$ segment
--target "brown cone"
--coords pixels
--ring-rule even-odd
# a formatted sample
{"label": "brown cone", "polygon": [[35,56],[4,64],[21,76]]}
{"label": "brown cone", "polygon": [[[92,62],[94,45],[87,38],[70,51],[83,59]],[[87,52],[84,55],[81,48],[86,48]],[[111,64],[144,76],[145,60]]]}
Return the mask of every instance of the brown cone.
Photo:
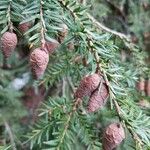
{"label": "brown cone", "polygon": [[150,32],[145,32],[144,35],[144,39],[146,40],[150,39]]}
{"label": "brown cone", "polygon": [[48,54],[52,54],[59,45],[59,42],[58,41],[53,39],[52,41],[47,41],[45,42],[45,46],[46,50],[50,53]]}
{"label": "brown cone", "polygon": [[30,63],[33,75],[35,79],[37,79],[43,75],[45,71],[48,64],[49,58],[48,52],[47,52],[43,50],[40,49],[42,48],[37,48],[31,53],[30,58]]}
{"label": "brown cone", "polygon": [[74,42],[70,42],[67,46],[69,50],[74,50]]}
{"label": "brown cone", "polygon": [[144,2],[142,4],[145,11],[149,10],[150,9],[150,5],[148,3]]}
{"label": "brown cone", "polygon": [[119,123],[113,123],[109,125],[104,132],[102,141],[103,149],[104,150],[112,150],[118,146],[125,138],[125,133],[123,128],[121,124]]}
{"label": "brown cone", "polygon": [[131,37],[131,41],[136,44],[138,43],[139,39],[135,36],[134,35]]}
{"label": "brown cone", "polygon": [[85,96],[90,96],[93,91],[97,88],[100,82],[101,78],[98,74],[95,73],[95,74],[90,75],[85,77],[81,80],[80,84],[76,91],[75,96],[75,98],[83,98]]}
{"label": "brown cone", "polygon": [[92,94],[88,103],[88,112],[94,112],[98,110],[99,109],[104,106],[107,101],[109,94],[108,88],[106,84],[103,82],[101,83],[100,84],[100,85],[99,89],[98,89],[92,93]]}
{"label": "brown cone", "polygon": [[12,53],[16,47],[17,43],[17,37],[15,33],[7,32],[6,32],[2,35],[1,40],[1,45],[3,54],[5,58],[6,58],[10,57]]}
{"label": "brown cone", "polygon": [[147,96],[150,96],[150,78],[148,81],[147,79],[146,86],[146,92]]}
{"label": "brown cone", "polygon": [[140,80],[137,84],[137,88],[140,92],[145,90],[145,79],[144,78],[140,78]]}
{"label": "brown cone", "polygon": [[21,32],[24,33],[28,31],[31,27],[31,23],[27,22],[19,24],[19,27],[18,27]]}

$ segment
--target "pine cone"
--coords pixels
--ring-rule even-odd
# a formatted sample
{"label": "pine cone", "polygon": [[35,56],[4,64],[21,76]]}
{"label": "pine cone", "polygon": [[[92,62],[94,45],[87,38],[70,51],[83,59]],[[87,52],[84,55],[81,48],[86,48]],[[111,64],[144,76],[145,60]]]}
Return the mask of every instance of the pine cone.
{"label": "pine cone", "polygon": [[103,135],[102,143],[103,147],[103,150],[112,150],[118,146],[125,138],[125,133],[123,128],[121,124],[119,123],[113,123],[109,125],[106,129]]}
{"label": "pine cone", "polygon": [[146,86],[146,92],[147,96],[150,96],[150,78],[148,81],[147,79]]}
{"label": "pine cone", "polygon": [[76,91],[75,96],[75,98],[83,98],[85,96],[90,96],[93,91],[97,88],[100,82],[101,77],[97,74],[96,73],[85,77],[81,80],[80,84]]}
{"label": "pine cone", "polygon": [[145,32],[144,34],[144,38],[145,40],[149,40],[150,38],[150,32]]}
{"label": "pine cone", "polygon": [[137,44],[139,40],[134,34],[131,38],[131,41],[136,44]]}
{"label": "pine cone", "polygon": [[149,10],[150,9],[150,5],[148,3],[144,2],[142,4],[145,11]]}
{"label": "pine cone", "polygon": [[145,79],[144,78],[140,78],[140,80],[137,84],[137,89],[140,91],[144,91],[145,89]]}
{"label": "pine cone", "polygon": [[99,109],[104,106],[107,101],[107,99],[109,95],[109,93],[107,85],[103,82],[101,84],[100,82],[100,86],[95,92],[94,90],[94,94],[93,92],[88,103],[88,112],[94,112],[98,110]]}
{"label": "pine cone", "polygon": [[12,53],[16,47],[18,40],[17,42],[17,37],[15,33],[7,32],[6,32],[2,35],[1,40],[1,45],[3,54],[5,58],[6,58],[10,57]]}
{"label": "pine cone", "polygon": [[37,79],[43,75],[45,71],[48,64],[49,58],[48,52],[41,49],[42,48],[37,48],[31,53],[30,58],[30,63],[33,75],[35,79]]}
{"label": "pine cone", "polygon": [[48,54],[52,54],[59,45],[59,42],[58,41],[53,39],[52,41],[47,41],[45,42],[45,46],[46,50],[50,53]]}
{"label": "pine cone", "polygon": [[24,33],[28,31],[31,27],[31,23],[27,22],[19,24],[19,27],[18,27],[21,32]]}
{"label": "pine cone", "polygon": [[67,35],[68,33],[68,28],[66,24],[61,24],[60,27],[62,28],[60,32],[59,33],[59,38],[58,38],[60,43],[62,43]]}

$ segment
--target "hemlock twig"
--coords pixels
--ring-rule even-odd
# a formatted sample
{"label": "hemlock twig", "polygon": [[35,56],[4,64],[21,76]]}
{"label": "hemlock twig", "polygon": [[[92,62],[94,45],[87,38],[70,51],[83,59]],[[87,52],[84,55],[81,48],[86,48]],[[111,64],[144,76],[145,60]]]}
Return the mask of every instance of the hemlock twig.
{"label": "hemlock twig", "polygon": [[7,121],[4,121],[5,127],[9,135],[10,140],[12,147],[13,150],[17,150],[16,147],[16,145],[14,139],[13,134],[9,125]]}
{"label": "hemlock twig", "polygon": [[63,77],[62,82],[62,91],[61,89],[62,93],[62,97],[65,97],[66,93],[65,95],[66,91],[66,77]]}
{"label": "hemlock twig", "polygon": [[73,93],[75,93],[75,88],[72,82],[70,77],[67,77],[67,80],[70,87]]}
{"label": "hemlock twig", "polygon": [[65,125],[61,138],[57,148],[57,150],[60,150],[60,147],[63,142],[65,136],[68,128],[69,128],[69,124],[74,113],[76,111],[79,104],[81,100],[82,99],[76,99],[73,106],[72,111],[69,113],[68,118]]}
{"label": "hemlock twig", "polygon": [[[115,99],[115,96],[111,90],[110,84],[107,78],[107,76],[104,70],[101,68],[100,61],[98,53],[97,53],[95,49],[94,51],[93,48],[91,52],[93,53],[93,54],[97,64],[97,69],[99,69],[103,75],[104,78],[108,87],[111,98],[114,101],[112,101],[114,105],[120,121],[126,121],[122,118],[122,114],[121,109],[118,103]],[[92,16],[88,13],[87,14],[87,15],[92,22],[93,22],[95,26],[101,30],[103,30],[107,32],[117,36],[121,39],[123,40],[123,39],[131,43],[133,42],[130,42],[130,38],[124,34],[113,30],[108,28],[99,22]],[[131,134],[134,140],[141,146],[142,142],[139,137],[130,127],[126,126],[129,131]],[[76,18],[78,18],[76,14],[69,8],[64,4],[62,0],[59,0],[59,1],[63,7],[64,7],[68,10],[69,10],[75,21]],[[91,41],[89,37],[88,39],[89,45],[92,49],[93,44],[92,46],[92,39]],[[67,123],[68,122],[69,122],[71,117],[68,117]],[[66,131],[68,127],[68,125],[67,124],[65,129]],[[87,34],[90,35],[91,35],[89,31],[88,33],[86,29]],[[71,116],[73,115],[71,114],[70,114]]]}
{"label": "hemlock twig", "polygon": [[126,35],[122,33],[115,31],[105,26],[96,20],[93,16],[88,13],[87,14],[87,15],[92,22],[93,22],[96,27],[100,29],[115,35],[122,39],[125,39],[126,41],[130,41],[130,38]]}
{"label": "hemlock twig", "polygon": [[10,32],[13,32],[13,25],[11,21],[11,13],[10,15],[11,9],[11,0],[9,2],[8,11],[7,9],[8,21],[8,28]]}
{"label": "hemlock twig", "polygon": [[41,28],[41,47],[44,48],[45,42],[45,22],[43,16],[43,3],[45,3],[41,0],[40,1],[40,14]]}

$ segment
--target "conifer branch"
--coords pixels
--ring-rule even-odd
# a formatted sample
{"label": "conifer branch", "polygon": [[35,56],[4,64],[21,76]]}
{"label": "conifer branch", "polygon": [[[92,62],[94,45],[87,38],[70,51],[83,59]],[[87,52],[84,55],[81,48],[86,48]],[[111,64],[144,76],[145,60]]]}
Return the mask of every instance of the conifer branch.
{"label": "conifer branch", "polygon": [[123,117],[121,111],[121,109],[118,103],[115,99],[112,99],[117,113],[120,121],[124,121],[126,124],[126,126],[132,136],[136,143],[137,145],[138,143],[138,145],[142,150],[142,145],[143,143],[137,134],[129,127],[128,128],[126,121],[121,117]]}
{"label": "conifer branch", "polygon": [[[107,85],[108,85],[109,92],[110,94],[111,100],[113,100],[113,103],[116,109],[118,116],[120,120],[121,121],[125,121],[122,117],[121,109],[119,105],[115,99],[115,96],[111,90],[111,87],[109,82],[107,78],[107,76],[105,72],[101,67],[100,65],[100,61],[98,53],[94,50],[92,49],[93,45],[90,39],[88,39],[89,43],[89,47],[91,47],[92,52],[96,61],[97,66],[97,70],[101,71],[103,75]],[[88,15],[89,19],[93,21],[94,25],[96,25],[99,29],[103,29],[105,31],[115,35],[122,39],[124,39],[129,42],[130,42],[129,38],[125,35],[119,32],[115,31],[112,30],[106,27],[100,23],[94,18],[89,14],[87,12],[87,17]],[[65,3],[62,2],[62,0],[58,1],[61,2],[61,5],[68,10],[74,19],[75,21],[76,19],[80,20],[76,14],[77,13],[75,13],[70,9],[72,8],[67,7]],[[136,133],[129,127],[127,126],[128,129],[135,140],[136,142],[141,144],[142,143],[140,139]],[[84,26],[82,22],[79,21],[82,27],[84,27],[84,28],[87,33],[88,36],[87,37],[90,35],[92,35],[88,31]],[[127,125],[127,122],[126,123]]]}
{"label": "conifer branch", "polygon": [[[96,72],[98,72],[100,73],[102,71],[101,64],[100,65],[100,60],[99,56],[97,52],[93,47],[93,44],[92,39],[88,38],[87,37],[89,48],[90,46],[91,54],[92,52],[95,59],[97,65]],[[99,71],[100,71],[100,72],[99,72]]]}
{"label": "conifer branch", "polygon": [[126,41],[130,41],[130,38],[124,34],[113,30],[105,26],[96,20],[93,16],[88,13],[87,14],[87,15],[89,18],[93,23],[96,27],[107,32],[117,36],[121,39],[125,39]]}
{"label": "conifer branch", "polygon": [[9,135],[12,147],[13,150],[17,150],[16,147],[16,145],[14,139],[13,134],[7,121],[4,121],[5,127]]}
{"label": "conifer branch", "polygon": [[[40,84],[45,84],[50,87],[45,94],[45,100],[47,99],[52,86],[54,90],[56,84],[63,78],[64,87],[62,87],[63,95],[59,98],[53,97],[49,98],[49,101],[45,103],[45,107],[41,109],[41,113],[38,115],[42,118],[37,122],[34,130],[28,137],[31,142],[31,149],[40,149],[49,147],[58,150],[67,148],[71,150],[75,143],[77,144],[75,140],[80,140],[80,144],[88,149],[100,149],[102,145],[99,136],[101,126],[97,125],[97,120],[99,116],[99,113],[90,115],[90,114],[85,115],[86,113],[84,108],[81,108],[82,113],[77,113],[77,107],[80,102],[80,98],[73,102],[69,100],[70,94],[65,89],[66,81],[72,92],[71,94],[75,92],[74,84],[76,84],[82,76],[96,69],[96,73],[100,73],[103,77],[108,88],[108,93],[110,97],[110,102],[114,107],[115,114],[119,119],[125,126],[131,135],[135,142],[137,147],[141,150],[145,143],[149,145],[149,126],[148,117],[141,110],[141,116],[135,113],[139,111],[134,102],[131,100],[136,98],[125,99],[124,94],[128,94],[130,90],[134,90],[127,82],[133,82],[130,84],[134,84],[133,78],[138,76],[134,74],[128,81],[128,76],[132,75],[135,70],[140,70],[141,66],[141,61],[137,57],[142,57],[139,52],[130,41],[128,35],[112,30],[101,23],[88,13],[84,13],[88,7],[83,6],[86,0],[39,0],[31,1],[25,8],[24,14],[26,19],[22,22],[28,22],[35,20],[34,25],[24,34],[29,36],[25,37],[34,45],[38,45],[41,41],[41,48],[44,48],[45,41],[54,36],[58,36],[58,32],[62,29],[59,27],[59,23],[62,22],[62,17],[58,16],[63,13],[65,14],[63,18],[65,23],[69,28],[69,33],[66,37],[58,52],[53,55],[50,65],[47,69],[47,73],[43,80]],[[13,32],[13,28],[20,20],[16,16],[22,17],[21,16],[18,9],[19,2],[14,0],[8,0],[7,2],[3,1],[1,3],[3,3],[0,8],[5,14],[2,18],[2,27],[7,23],[6,27],[3,31],[7,29],[11,32]],[[129,57],[132,59],[138,59],[129,64],[138,67],[131,69],[127,68],[130,72],[126,77],[126,67],[129,63],[125,61],[123,65],[119,58],[120,53],[114,44],[113,39],[109,39],[111,34],[121,39],[130,50],[131,48],[133,56]],[[16,150],[15,140],[16,138],[13,134],[7,121],[4,125],[5,125],[13,150]],[[66,49],[67,45],[72,39],[72,37],[75,43],[75,51],[69,51],[69,55],[67,50],[61,51],[62,49]],[[8,93],[10,103],[12,99],[16,99],[17,95],[13,97],[14,93],[10,94],[11,90],[9,88],[7,92],[1,92],[3,101],[7,95],[4,93]],[[84,63],[80,64],[82,58],[88,59],[89,66],[84,67]],[[77,63],[70,61],[80,54],[81,58]],[[124,93],[122,86],[129,88]],[[55,93],[59,96],[60,89]],[[78,137],[74,140],[75,134]],[[135,65],[135,61],[139,64]],[[75,77],[71,78],[72,74]],[[16,108],[16,103],[13,102]],[[6,15],[5,21],[3,19]],[[113,112],[110,113],[114,116]],[[19,146],[17,143],[17,149]],[[15,24],[12,23],[13,20]],[[4,7],[5,13],[3,10]]]}
{"label": "conifer branch", "polygon": [[11,20],[11,4],[12,0],[9,0],[8,10],[7,10],[8,24],[8,28],[10,32],[13,32],[13,24]]}
{"label": "conifer branch", "polygon": [[67,80],[70,87],[73,93],[75,93],[75,88],[72,82],[70,77],[67,76]]}
{"label": "conifer branch", "polygon": [[[13,24],[11,20],[11,4],[12,0],[9,0],[8,5],[7,13],[6,16],[8,20],[7,19],[8,28],[9,32],[13,32]],[[9,67],[7,62],[9,61],[7,59],[9,58],[4,57],[3,60],[3,69],[7,69],[11,67]]]}
{"label": "conifer branch", "polygon": [[[111,92],[110,84],[107,78],[107,76],[104,70],[101,68],[101,71],[105,80],[106,84],[107,84],[110,96],[110,98],[112,101],[115,107],[118,117],[121,122],[124,121],[126,125],[127,128],[131,134],[136,143],[140,144],[139,145],[140,148],[142,144],[143,143],[140,139],[138,135],[129,127],[128,128],[126,120],[124,120],[121,110],[121,108],[118,103],[115,99],[116,98],[112,91]],[[97,59],[96,56],[95,59]]]}
{"label": "conifer branch", "polygon": [[67,131],[69,127],[69,124],[73,115],[77,109],[78,106],[81,101],[81,99],[79,99],[75,100],[75,101],[71,112],[69,113],[68,118],[65,125],[63,132],[58,145],[56,149],[59,150],[60,150],[60,147],[63,142],[64,139]]}
{"label": "conifer branch", "polygon": [[124,118],[123,117],[125,116],[122,115],[121,108],[118,103],[115,99],[116,97],[115,96],[112,92],[110,88],[110,84],[104,71],[103,72],[104,78],[106,82],[106,83],[108,86],[110,97],[111,98],[116,110],[118,117],[120,121],[124,121],[125,123],[127,128],[131,134],[136,143],[140,144],[139,145],[140,148],[143,143],[137,134],[129,127],[127,125],[128,124]]}
{"label": "conifer branch", "polygon": [[[112,100],[114,105],[120,121],[126,121],[121,117],[123,117],[121,112],[121,108],[118,103],[115,99],[115,95],[111,92],[110,85],[110,84],[104,71],[101,67],[100,62],[100,61],[97,51],[92,48],[93,44],[91,40],[89,39],[88,38],[89,42],[89,46],[91,47],[91,51],[93,54],[97,64],[97,72],[100,71],[104,77],[105,80],[109,90],[110,96]],[[138,143],[140,148],[141,148],[142,142],[139,137],[131,128],[127,126],[128,129],[136,143]]]}
{"label": "conifer branch", "polygon": [[70,10],[72,9],[68,7],[63,0],[59,0],[60,3],[62,7],[69,11],[72,16],[74,20],[74,22],[77,18],[76,14],[72,11],[74,10]]}
{"label": "conifer branch", "polygon": [[43,7],[44,1],[42,0],[40,0],[40,16],[41,30],[41,47],[44,48],[45,42],[45,30],[46,32],[45,22],[43,16]]}

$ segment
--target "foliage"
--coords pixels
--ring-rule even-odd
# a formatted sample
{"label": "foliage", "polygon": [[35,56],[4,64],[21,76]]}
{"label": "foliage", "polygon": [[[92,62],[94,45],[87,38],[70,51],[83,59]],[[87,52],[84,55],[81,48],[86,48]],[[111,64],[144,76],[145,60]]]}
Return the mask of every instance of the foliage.
{"label": "foliage", "polygon": [[[122,150],[127,149],[141,149],[145,150],[150,148],[150,118],[148,114],[138,106],[138,101],[143,98],[142,94],[137,92],[135,86],[140,76],[149,77],[149,68],[145,61],[147,54],[141,41],[137,47],[128,36],[133,32],[137,35],[141,33],[139,27],[137,20],[133,20],[137,14],[143,16],[144,12],[137,11],[138,7],[141,7],[140,2],[129,2],[129,21],[132,20],[133,24],[129,28],[130,32],[126,31],[115,24],[108,25],[106,20],[109,18],[111,12],[109,8],[110,0],[105,1],[101,0],[100,2],[96,0],[89,1],[87,5],[82,4],[75,0],[18,0],[2,0],[0,3],[0,14],[1,34],[13,28],[14,32],[21,36],[29,47],[33,49],[42,45],[43,40],[53,41],[53,39],[58,39],[62,30],[60,25],[64,23],[68,26],[68,34],[54,54],[50,56],[50,61],[44,76],[40,80],[35,82],[31,79],[33,84],[37,86],[44,84],[46,88],[56,87],[57,92],[55,96],[46,97],[43,106],[39,108],[39,118],[32,129],[31,133],[27,134],[27,141],[23,145],[30,142],[30,149],[43,149],[48,150],[52,149],[72,150],[81,149],[96,150],[102,148],[102,133],[105,127],[112,122],[122,122],[126,130],[126,140],[117,148]],[[109,92],[110,96],[106,107],[92,114],[88,114],[86,110],[87,104],[87,98],[81,101],[73,97],[74,91],[77,86],[84,75],[91,74],[98,70],[102,73],[109,88]],[[25,65],[22,66],[22,61],[19,62],[21,70],[8,70],[0,69],[2,73],[0,81],[0,96],[1,100],[0,105],[1,109],[0,114],[4,119],[13,120],[22,117],[25,113],[21,114],[23,108],[20,103],[19,99],[21,99],[22,93],[21,91],[10,90],[9,85],[10,81],[26,71],[28,67],[25,59]],[[29,22],[33,25],[23,36],[18,29],[18,24]],[[103,22],[111,28],[116,27],[121,32],[127,33],[129,35],[121,35],[112,30],[108,30],[96,22]],[[10,58],[10,64],[18,65],[16,62],[17,54]],[[126,1],[119,1],[115,0],[114,4],[124,6]],[[127,59],[124,61],[122,57],[122,50],[127,51],[126,55]],[[70,50],[68,46],[71,42],[75,48]],[[149,25],[146,24],[146,27],[141,30],[148,30]],[[97,21],[92,18],[90,14],[99,19]],[[20,149],[20,145],[15,139],[16,144]],[[10,114],[7,110],[12,109]],[[20,140],[25,139],[19,136]],[[145,15],[148,16],[149,10]],[[97,4],[98,8],[93,4]],[[4,125],[4,121],[0,123]]]}

